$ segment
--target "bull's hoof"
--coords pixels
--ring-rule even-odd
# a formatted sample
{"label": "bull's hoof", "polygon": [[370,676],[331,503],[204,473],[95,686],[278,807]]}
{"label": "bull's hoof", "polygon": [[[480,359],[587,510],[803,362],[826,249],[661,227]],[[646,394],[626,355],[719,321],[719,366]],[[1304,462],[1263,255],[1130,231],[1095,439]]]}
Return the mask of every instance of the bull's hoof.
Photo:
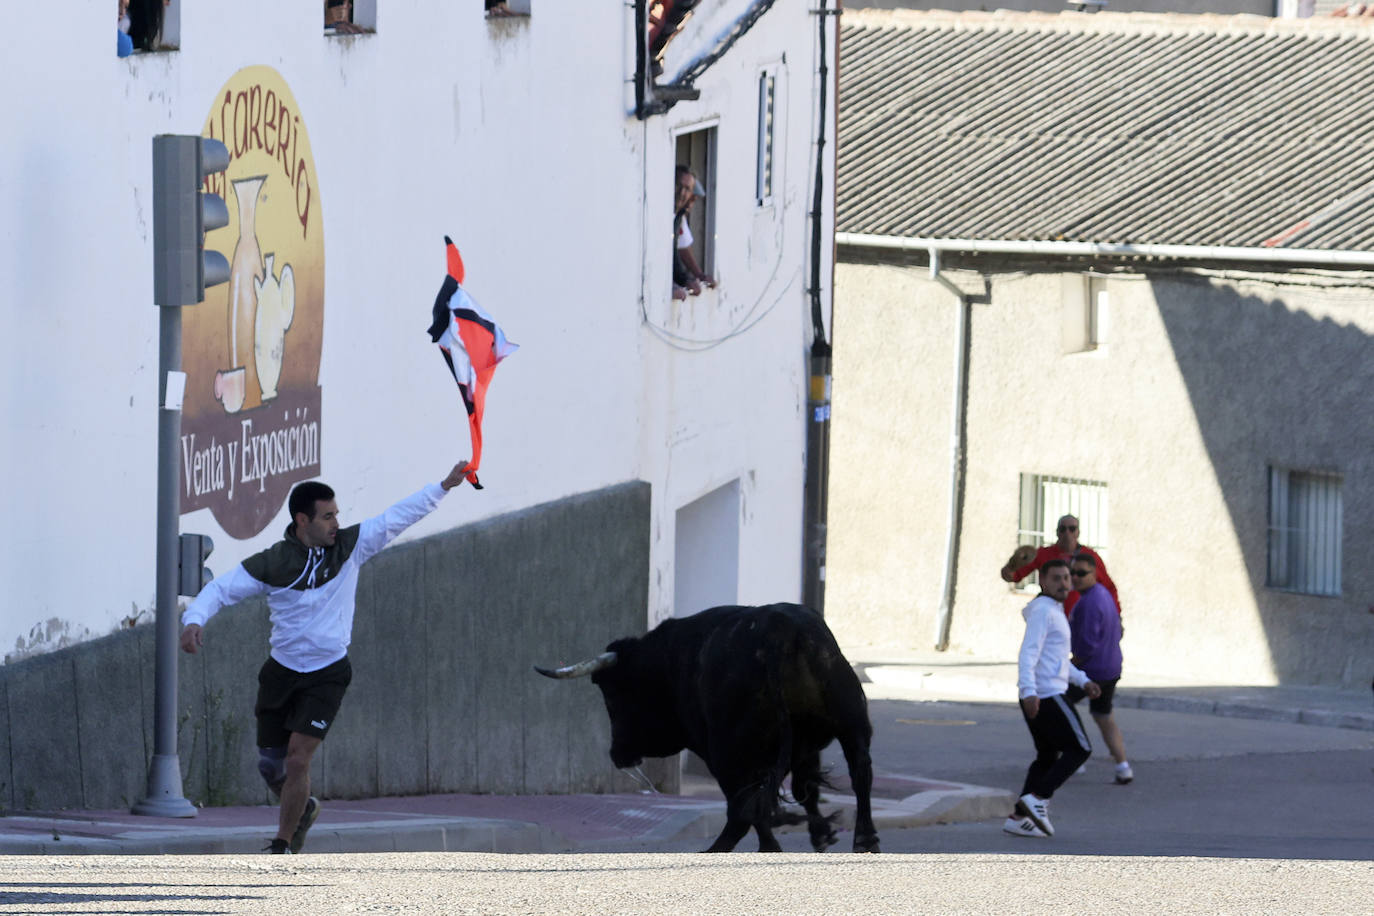
{"label": "bull's hoof", "polygon": [[810,838],[814,852],[823,852],[831,846],[837,843],[839,838],[837,832],[831,831],[825,835],[818,837],[814,835]]}
{"label": "bull's hoof", "polygon": [[878,836],[876,834],[862,835],[856,834],[854,839],[853,852],[858,853],[880,853]]}

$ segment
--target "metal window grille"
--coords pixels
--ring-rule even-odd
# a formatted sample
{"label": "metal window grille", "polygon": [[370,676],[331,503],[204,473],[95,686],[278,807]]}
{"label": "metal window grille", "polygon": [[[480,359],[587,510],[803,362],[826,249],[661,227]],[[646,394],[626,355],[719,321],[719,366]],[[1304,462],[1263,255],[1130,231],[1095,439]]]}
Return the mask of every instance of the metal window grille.
{"label": "metal window grille", "polygon": [[[1074,515],[1079,521],[1079,544],[1091,547],[1105,560],[1107,556],[1109,519],[1107,484],[1103,482],[1046,475],[1022,473],[1020,477],[1020,503],[1017,544],[1030,544],[1038,548],[1057,540],[1056,522],[1065,515]],[[1038,585],[1038,575],[1033,573],[1017,586],[1023,590]]]}
{"label": "metal window grille", "polygon": [[756,183],[756,200],[759,207],[764,205],[772,198],[775,89],[775,75],[766,72],[759,75],[759,108]]}
{"label": "metal window grille", "polygon": [[1268,555],[1266,586],[1278,589],[1320,596],[1337,596],[1341,595],[1342,479],[1338,474],[1306,472],[1271,466],[1269,472]]}

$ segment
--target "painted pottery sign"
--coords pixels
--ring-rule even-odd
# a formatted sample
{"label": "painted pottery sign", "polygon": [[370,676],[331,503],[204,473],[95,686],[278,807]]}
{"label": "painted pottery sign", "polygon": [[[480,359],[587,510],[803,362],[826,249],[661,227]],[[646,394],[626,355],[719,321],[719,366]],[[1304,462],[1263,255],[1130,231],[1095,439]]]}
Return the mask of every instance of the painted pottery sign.
{"label": "painted pottery sign", "polygon": [[238,71],[216,95],[201,134],[223,141],[231,154],[228,169],[207,179],[205,190],[223,197],[229,212],[229,225],[206,234],[206,247],[220,250],[230,262],[230,282],[208,289],[204,303],[183,309],[183,367],[188,377],[183,410],[181,443],[182,513],[209,507],[222,528],[232,537],[245,539],[260,533],[280,509],[292,484],[319,475],[321,447],[319,366],[321,359],[324,294],[324,253],[317,176],[302,115],[282,77],[270,67],[258,66]]}

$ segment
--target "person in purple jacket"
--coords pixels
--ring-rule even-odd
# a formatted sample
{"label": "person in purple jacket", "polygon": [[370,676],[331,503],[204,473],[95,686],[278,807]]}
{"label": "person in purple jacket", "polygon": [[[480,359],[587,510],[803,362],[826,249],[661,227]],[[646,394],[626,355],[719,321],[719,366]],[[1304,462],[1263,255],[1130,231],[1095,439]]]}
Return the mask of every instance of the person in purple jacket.
{"label": "person in purple jacket", "polygon": [[[1133,772],[1126,756],[1122,734],[1112,715],[1114,691],[1122,671],[1122,655],[1120,645],[1122,634],[1121,618],[1110,591],[1097,581],[1096,561],[1090,554],[1081,553],[1073,558],[1070,568],[1073,587],[1081,595],[1070,616],[1072,662],[1101,687],[1100,696],[1090,699],[1089,709],[1115,762],[1115,782],[1123,786],[1133,781]],[[1074,704],[1086,695],[1071,684],[1065,696]]]}

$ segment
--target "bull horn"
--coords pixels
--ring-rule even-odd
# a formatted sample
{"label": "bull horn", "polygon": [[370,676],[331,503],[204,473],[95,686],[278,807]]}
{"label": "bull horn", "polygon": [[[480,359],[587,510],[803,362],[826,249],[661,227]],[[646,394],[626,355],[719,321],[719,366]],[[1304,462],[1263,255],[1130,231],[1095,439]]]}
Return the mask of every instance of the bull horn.
{"label": "bull horn", "polygon": [[617,662],[617,653],[609,650],[594,658],[556,669],[550,669],[534,665],[534,670],[547,677],[557,679],[576,678],[590,675],[613,665]]}

